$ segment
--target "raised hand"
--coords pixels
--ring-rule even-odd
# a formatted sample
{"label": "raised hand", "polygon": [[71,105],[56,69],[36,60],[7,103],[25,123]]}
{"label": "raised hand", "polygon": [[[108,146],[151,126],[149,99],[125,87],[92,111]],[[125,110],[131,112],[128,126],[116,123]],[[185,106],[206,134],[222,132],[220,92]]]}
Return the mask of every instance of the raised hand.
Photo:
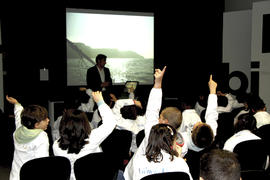
{"label": "raised hand", "polygon": [[159,69],[155,69],[155,75],[154,73],[155,81],[154,88],[161,88],[162,82],[163,77],[166,69],[166,66],[163,66],[165,67],[161,70]]}
{"label": "raised hand", "polygon": [[100,91],[95,91],[97,92],[92,92],[92,95],[95,102],[97,103],[101,101],[103,101],[103,99],[102,92]]}
{"label": "raised hand", "polygon": [[210,78],[208,84],[210,92],[210,94],[216,94],[217,83],[212,79],[212,75],[211,73]]}
{"label": "raised hand", "polygon": [[11,97],[10,98],[7,94],[6,96],[6,99],[9,103],[14,104],[18,104],[19,103],[15,98]]}

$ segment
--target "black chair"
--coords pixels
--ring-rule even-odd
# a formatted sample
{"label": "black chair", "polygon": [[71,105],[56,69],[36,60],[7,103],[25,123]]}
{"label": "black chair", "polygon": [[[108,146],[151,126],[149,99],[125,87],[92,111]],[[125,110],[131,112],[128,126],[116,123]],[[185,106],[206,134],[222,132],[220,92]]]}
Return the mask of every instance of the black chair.
{"label": "black chair", "polygon": [[126,163],[130,158],[130,153],[129,155],[132,138],[132,134],[131,132],[126,130],[122,130],[114,129],[113,131],[101,144],[102,149],[105,154],[113,158],[112,159],[112,160],[118,168],[124,170]]}
{"label": "black chair", "polygon": [[220,113],[218,116],[218,121],[217,119],[218,126],[215,139],[216,146],[222,149],[224,145],[228,138],[229,139],[234,133],[234,118],[233,118],[231,113],[229,112],[223,112],[225,113]]}
{"label": "black chair", "polygon": [[[270,124],[265,124],[267,125],[264,125],[257,129],[256,135],[257,135],[262,138],[262,139],[265,143],[269,143],[270,141]],[[269,156],[270,154],[270,148],[269,146],[265,147],[267,148],[267,152]]]}
{"label": "black chair", "polygon": [[144,129],[140,131],[139,131],[137,135],[136,136],[136,143],[137,147],[139,147],[145,136],[145,132]]}
{"label": "black chair", "polygon": [[261,140],[249,140],[240,143],[236,145],[233,151],[233,152],[237,154],[237,157],[241,166],[241,170],[265,170],[267,163],[268,157],[266,149],[266,144]]}
{"label": "black chair", "polygon": [[102,152],[98,152],[100,153],[91,153],[76,160],[74,164],[74,172],[76,179],[77,180],[86,180],[90,179],[92,180],[96,179],[98,180],[102,179],[111,180],[116,179],[118,173],[118,169],[114,165],[109,156]]}
{"label": "black chair", "polygon": [[70,179],[71,169],[71,165],[70,160],[66,158],[61,156],[49,156],[51,157],[46,157],[38,158],[30,160],[23,164],[20,171],[20,180],[37,180],[35,179],[44,180],[52,179],[63,180],[68,180]]}
{"label": "black chair", "polygon": [[270,179],[270,174],[268,173],[264,170],[247,170],[245,171],[241,171],[241,176],[242,180],[268,180]]}
{"label": "black chair", "polygon": [[166,173],[162,173],[152,174],[144,177],[140,180],[177,180],[175,179],[180,180],[190,180],[189,175],[187,173],[183,172],[164,172]]}

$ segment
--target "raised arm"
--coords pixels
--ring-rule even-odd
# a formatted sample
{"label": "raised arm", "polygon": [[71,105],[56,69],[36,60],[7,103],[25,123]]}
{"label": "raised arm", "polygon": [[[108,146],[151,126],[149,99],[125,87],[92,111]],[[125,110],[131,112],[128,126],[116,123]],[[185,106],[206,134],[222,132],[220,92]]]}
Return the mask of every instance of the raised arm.
{"label": "raised arm", "polygon": [[205,119],[207,124],[212,128],[215,137],[216,133],[218,124],[217,123],[218,118],[217,105],[217,97],[216,93],[217,83],[212,79],[212,75],[210,75],[210,78],[208,84],[210,93],[208,97],[207,107],[206,110]]}
{"label": "raised arm", "polygon": [[6,99],[9,103],[14,105],[14,109],[15,121],[16,129],[20,127],[21,125],[21,113],[23,109],[23,106],[17,101],[18,100],[12,97],[8,97],[10,96],[6,95]]}
{"label": "raised arm", "polygon": [[154,76],[155,78],[154,88],[161,88],[162,86],[162,81],[166,68],[166,66],[165,66],[162,71],[160,69],[156,69],[155,72]]}
{"label": "raised arm", "polygon": [[99,145],[113,130],[115,128],[116,122],[115,118],[112,111],[108,105],[104,102],[102,94],[100,91],[97,91],[92,93],[93,98],[96,103],[97,103],[100,114],[102,118],[102,125],[95,129],[91,132],[90,141]]}
{"label": "raised arm", "polygon": [[155,82],[153,87],[150,93],[148,100],[148,102],[145,115],[146,115],[145,134],[147,138],[148,136],[146,135],[148,135],[153,125],[158,123],[159,116],[159,112],[161,107],[162,101],[162,89],[161,91],[162,85],[162,80],[166,69],[166,65],[163,69],[164,70],[156,69],[155,72],[154,76],[155,78]]}

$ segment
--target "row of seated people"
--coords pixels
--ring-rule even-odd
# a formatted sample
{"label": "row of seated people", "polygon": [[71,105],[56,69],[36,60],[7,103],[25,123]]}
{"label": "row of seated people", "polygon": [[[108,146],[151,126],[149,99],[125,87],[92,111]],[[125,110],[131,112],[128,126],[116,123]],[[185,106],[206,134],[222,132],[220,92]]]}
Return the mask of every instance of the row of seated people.
{"label": "row of seated people", "polygon": [[[115,100],[115,104],[112,108],[105,103],[101,92],[92,92],[90,96],[97,105],[100,115],[102,124],[96,126],[90,123],[86,115],[82,109],[66,109],[59,123],[59,138],[56,133],[53,145],[53,154],[56,156],[63,156],[69,159],[71,163],[71,170],[70,179],[76,179],[73,166],[77,160],[91,153],[104,152],[110,153],[113,148],[114,144],[110,144],[112,147],[101,146],[106,140],[115,131],[115,127],[119,130],[127,130],[132,132],[133,141],[136,140],[135,136],[142,130],[144,130],[145,137],[140,144],[130,148],[132,152],[123,166],[117,164],[118,172],[118,179],[141,179],[149,175],[166,172],[183,172],[187,173],[189,179],[196,179],[200,176],[207,179],[205,175],[198,173],[200,170],[200,166],[196,166],[197,162],[202,156],[202,152],[205,153],[213,149],[222,149],[221,146],[215,146],[216,137],[219,137],[218,123],[220,112],[218,112],[217,83],[213,81],[211,76],[208,84],[210,93],[208,97],[207,105],[204,118],[204,122],[199,118],[187,118],[185,110],[181,113],[179,109],[175,107],[166,107],[160,113],[162,102],[162,93],[161,89],[163,76],[166,68],[155,71],[155,83],[150,93],[145,114],[140,114],[142,119],[137,122],[137,116],[127,122],[127,118],[123,117],[124,112],[121,108],[127,105],[143,106],[138,101],[130,99],[128,100]],[[47,128],[49,121],[46,109],[36,105],[23,108],[21,104],[14,98],[7,96],[7,100],[14,105],[14,109],[16,124],[16,130],[14,134],[14,140],[15,150],[10,179],[19,179],[19,175],[20,169],[25,162],[35,158],[49,156],[49,142],[47,134],[43,131]],[[190,152],[196,152],[199,158],[193,159]],[[242,117],[243,121],[250,121],[250,114],[246,117]],[[118,151],[112,151],[110,155],[112,156]],[[240,174],[235,178],[240,180]],[[245,129],[243,125],[241,130]]]}

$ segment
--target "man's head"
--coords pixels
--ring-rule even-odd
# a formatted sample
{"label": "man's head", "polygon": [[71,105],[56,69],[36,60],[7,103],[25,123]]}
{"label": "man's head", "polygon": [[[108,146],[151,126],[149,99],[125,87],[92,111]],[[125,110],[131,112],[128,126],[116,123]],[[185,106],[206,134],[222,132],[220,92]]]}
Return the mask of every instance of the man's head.
{"label": "man's head", "polygon": [[164,124],[168,124],[172,126],[176,129],[178,129],[180,126],[182,122],[182,114],[180,110],[178,108],[174,107],[168,107],[164,109],[163,109],[160,115],[159,122],[160,123]]}
{"label": "man's head", "polygon": [[105,66],[106,62],[107,56],[102,54],[98,54],[96,57],[96,63],[98,67],[103,68]]}
{"label": "man's head", "polygon": [[30,105],[27,107],[25,107],[21,114],[21,121],[22,125],[23,125],[29,129],[41,129],[46,130],[49,123],[48,114],[47,109],[43,107],[38,105]]}
{"label": "man's head", "polygon": [[201,156],[200,163],[200,180],[240,180],[241,171],[239,162],[238,161],[235,153],[220,149],[214,149],[210,151],[205,153]]}

